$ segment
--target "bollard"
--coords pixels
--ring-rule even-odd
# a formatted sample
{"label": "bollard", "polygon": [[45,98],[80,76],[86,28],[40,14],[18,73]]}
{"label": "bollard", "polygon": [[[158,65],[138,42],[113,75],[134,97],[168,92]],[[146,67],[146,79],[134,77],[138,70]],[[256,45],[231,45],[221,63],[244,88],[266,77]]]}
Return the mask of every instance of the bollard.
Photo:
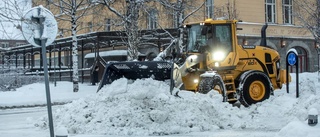
{"label": "bollard", "polygon": [[318,121],[318,113],[317,109],[313,108],[312,107],[309,111],[308,116],[308,125],[313,126],[317,125]]}
{"label": "bollard", "polygon": [[68,132],[66,128],[64,127],[59,127],[56,132],[55,137],[68,137]]}

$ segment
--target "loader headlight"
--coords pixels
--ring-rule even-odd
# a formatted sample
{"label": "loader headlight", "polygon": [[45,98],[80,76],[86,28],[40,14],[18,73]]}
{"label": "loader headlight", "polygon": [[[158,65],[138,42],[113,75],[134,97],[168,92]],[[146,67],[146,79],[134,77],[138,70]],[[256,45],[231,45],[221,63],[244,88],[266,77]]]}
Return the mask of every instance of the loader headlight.
{"label": "loader headlight", "polygon": [[197,83],[200,81],[198,79],[193,79],[195,80],[192,82]]}
{"label": "loader headlight", "polygon": [[215,62],[215,67],[219,67],[220,66],[219,62]]}
{"label": "loader headlight", "polygon": [[218,52],[214,52],[213,55],[213,60],[218,61],[222,61],[225,57],[226,56],[225,52],[221,51],[216,51]]}

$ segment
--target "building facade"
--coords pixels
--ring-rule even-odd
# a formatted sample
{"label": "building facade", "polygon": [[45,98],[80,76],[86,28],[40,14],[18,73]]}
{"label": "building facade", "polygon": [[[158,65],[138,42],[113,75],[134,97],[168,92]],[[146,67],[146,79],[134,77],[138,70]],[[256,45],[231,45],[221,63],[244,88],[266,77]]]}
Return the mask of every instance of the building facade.
{"label": "building facade", "polygon": [[[268,24],[267,33],[267,45],[278,51],[280,53],[282,65],[282,68],[285,68],[286,62],[285,58],[288,50],[292,48],[296,49],[298,53],[299,62],[298,66],[299,68],[299,72],[310,72],[317,71],[319,67],[318,58],[318,47],[315,42],[315,38],[309,30],[303,27],[304,25],[301,21],[297,16],[297,12],[300,12],[298,6],[302,5],[294,5],[293,0],[244,0],[240,1],[233,1],[237,12],[237,19],[244,21],[239,23],[238,27],[243,29],[238,31],[238,43],[245,45],[259,45],[260,41],[260,34],[262,26],[267,23]],[[296,69],[291,68],[290,68],[292,73]]]}
{"label": "building facade", "polygon": [[0,65],[7,63],[5,61],[5,57],[1,54],[3,53],[9,49],[15,47],[20,47],[18,46],[26,45],[27,43],[27,41],[25,40],[18,40],[4,39],[0,39]]}
{"label": "building facade", "polygon": [[[150,30],[171,28],[179,28],[179,23],[181,18],[188,17],[184,22],[185,23],[204,20],[208,18],[220,18],[241,20],[237,26],[243,30],[238,30],[238,43],[242,45],[259,45],[261,33],[261,29],[263,25],[268,24],[267,33],[267,45],[278,51],[281,54],[282,68],[285,68],[285,59],[287,51],[292,48],[296,49],[299,55],[299,72],[308,72],[317,71],[319,67],[318,57],[319,58],[317,45],[313,36],[308,29],[304,28],[301,20],[294,15],[302,9],[291,0],[204,0],[195,1],[193,0],[185,0],[183,4],[173,0],[168,0],[167,3],[160,3],[156,1],[151,1],[143,4],[140,8],[138,26],[143,30]],[[90,8],[86,10],[87,14],[79,19],[77,23],[78,34],[84,34],[93,32],[110,31],[115,31],[124,30],[121,18],[104,5],[95,3],[91,3]],[[41,1],[43,0],[33,0],[33,6],[43,5],[52,11],[57,18],[59,26],[59,33],[58,37],[67,37],[71,35],[71,26],[70,21],[62,20],[61,18],[67,17],[62,11],[61,7],[53,6],[61,4],[61,1],[57,0]],[[128,15],[127,11],[129,3],[125,0],[121,0],[110,4],[115,9],[122,15]],[[84,13],[84,9],[79,9],[78,14]],[[183,9],[178,9],[179,6],[184,7]],[[295,70],[291,68],[291,73]],[[303,0],[294,0],[298,2]],[[194,14],[189,16],[190,12]],[[144,49],[144,52],[149,52]]]}

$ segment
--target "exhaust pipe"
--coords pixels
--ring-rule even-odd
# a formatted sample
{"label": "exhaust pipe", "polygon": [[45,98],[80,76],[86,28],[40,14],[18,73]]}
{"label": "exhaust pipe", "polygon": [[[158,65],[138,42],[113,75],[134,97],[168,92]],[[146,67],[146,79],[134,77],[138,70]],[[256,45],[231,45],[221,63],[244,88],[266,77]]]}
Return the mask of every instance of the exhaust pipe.
{"label": "exhaust pipe", "polygon": [[261,46],[265,46],[266,47],[267,46],[266,35],[266,30],[268,26],[267,22],[262,28],[261,31],[261,40],[260,44]]}

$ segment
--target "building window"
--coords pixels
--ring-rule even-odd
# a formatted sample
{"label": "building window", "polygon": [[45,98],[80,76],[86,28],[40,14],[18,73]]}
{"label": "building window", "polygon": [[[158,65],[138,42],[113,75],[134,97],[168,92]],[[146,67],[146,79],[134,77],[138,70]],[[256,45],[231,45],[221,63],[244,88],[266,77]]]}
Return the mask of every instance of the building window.
{"label": "building window", "polygon": [[111,19],[105,19],[105,31],[110,31],[111,29]]}
{"label": "building window", "polygon": [[207,18],[213,18],[213,0],[206,0],[206,14]]}
{"label": "building window", "polygon": [[93,32],[93,26],[92,22],[88,22],[88,32]]}
{"label": "building window", "polygon": [[275,0],[266,0],[265,9],[265,15],[266,13],[265,19],[266,17],[266,22],[271,23],[275,23],[276,21],[276,15],[275,8],[276,10],[275,5]]}
{"label": "building window", "polygon": [[149,10],[149,15],[147,21],[148,19],[148,29],[156,29],[157,27],[158,18],[157,17],[157,11],[155,10],[151,10],[150,12]]}
{"label": "building window", "polygon": [[9,46],[9,42],[2,42],[1,45],[2,48],[8,48]]}
{"label": "building window", "polygon": [[283,2],[283,23],[286,24],[292,24],[292,0],[285,0],[281,1]]}

